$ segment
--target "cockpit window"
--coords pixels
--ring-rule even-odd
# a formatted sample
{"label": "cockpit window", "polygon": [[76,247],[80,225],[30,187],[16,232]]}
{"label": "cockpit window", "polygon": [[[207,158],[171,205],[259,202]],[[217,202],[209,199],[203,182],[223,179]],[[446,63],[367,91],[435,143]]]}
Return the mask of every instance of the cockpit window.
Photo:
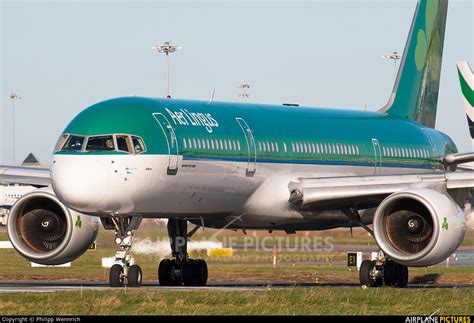
{"label": "cockpit window", "polygon": [[86,149],[88,151],[111,151],[115,150],[114,140],[112,135],[107,135],[103,136],[97,136],[89,137],[87,142]]}
{"label": "cockpit window", "polygon": [[62,134],[58,140],[55,146],[54,152],[60,151],[64,145],[69,136],[69,134]]}
{"label": "cockpit window", "polygon": [[145,151],[145,146],[143,141],[141,138],[134,136],[132,136],[132,140],[134,149],[135,150],[135,154],[138,154],[144,151]]}
{"label": "cockpit window", "polygon": [[116,135],[117,143],[117,148],[119,151],[123,151],[131,153],[133,153],[132,145],[131,144],[129,135]]}
{"label": "cockpit window", "polygon": [[84,143],[84,139],[85,139],[83,136],[71,135],[67,139],[64,145],[61,150],[62,151],[81,151]]}

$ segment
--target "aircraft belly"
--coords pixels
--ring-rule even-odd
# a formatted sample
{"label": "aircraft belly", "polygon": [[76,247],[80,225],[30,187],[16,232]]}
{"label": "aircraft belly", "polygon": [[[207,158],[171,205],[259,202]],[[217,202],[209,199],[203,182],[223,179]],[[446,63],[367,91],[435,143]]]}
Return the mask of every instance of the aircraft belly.
{"label": "aircraft belly", "polygon": [[[154,174],[152,183],[147,190],[136,187],[133,195],[134,213],[141,213],[147,217],[166,217],[170,216],[185,217],[202,217],[215,226],[224,225],[236,217],[241,215],[241,220],[248,226],[264,227],[294,223],[319,223],[321,227],[347,225],[347,218],[340,212],[332,213],[328,211],[316,213],[301,212],[288,202],[289,195],[288,184],[300,177],[327,177],[357,175],[373,175],[373,167],[361,166],[317,165],[278,163],[257,163],[256,173],[252,176],[247,176],[246,171],[247,163],[228,161],[204,160],[187,160],[180,156],[178,170],[175,175],[169,175],[166,171],[168,161],[167,156],[154,156]],[[387,170],[391,173],[407,172],[407,169],[391,168]],[[147,168],[143,166],[135,168]]]}

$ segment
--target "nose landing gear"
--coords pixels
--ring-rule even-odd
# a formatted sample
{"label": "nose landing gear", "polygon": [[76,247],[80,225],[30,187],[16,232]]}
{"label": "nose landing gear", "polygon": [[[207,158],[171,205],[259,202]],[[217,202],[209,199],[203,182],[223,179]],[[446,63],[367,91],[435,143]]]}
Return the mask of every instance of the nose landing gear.
{"label": "nose landing gear", "polygon": [[202,259],[189,259],[187,252],[187,242],[188,238],[187,227],[187,221],[179,219],[169,219],[167,227],[172,251],[172,256],[176,259],[163,259],[160,263],[158,270],[158,279],[161,286],[178,286],[182,285],[187,286],[205,286],[208,278],[208,271],[206,262]]}
{"label": "nose landing gear", "polygon": [[133,264],[133,261],[130,252],[133,240],[133,230],[137,229],[141,221],[141,217],[112,217],[113,224],[115,225],[115,242],[118,248],[115,257],[115,263],[111,268],[109,274],[109,283],[111,287],[121,287],[126,283],[128,287],[140,287],[142,280],[142,269],[137,265]]}

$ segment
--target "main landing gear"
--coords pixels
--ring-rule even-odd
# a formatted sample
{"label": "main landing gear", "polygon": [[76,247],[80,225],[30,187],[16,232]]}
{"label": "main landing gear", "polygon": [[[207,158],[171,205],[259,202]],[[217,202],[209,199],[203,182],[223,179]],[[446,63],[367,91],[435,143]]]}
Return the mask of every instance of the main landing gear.
{"label": "main landing gear", "polygon": [[206,261],[202,259],[193,260],[188,258],[187,249],[187,242],[188,238],[194,231],[188,235],[187,230],[187,221],[179,219],[169,219],[167,227],[170,241],[173,259],[164,259],[160,262],[158,270],[158,279],[161,286],[203,286],[207,284],[208,272]]}
{"label": "main landing gear", "polygon": [[408,281],[408,267],[397,263],[392,260],[386,259],[383,251],[378,252],[377,259],[372,261],[368,260],[362,261],[359,273],[360,282],[361,286],[374,287],[379,287],[383,285],[401,288],[407,287]]}
{"label": "main landing gear", "polygon": [[115,256],[115,263],[111,268],[109,274],[109,283],[111,287],[121,287],[125,284],[129,287],[140,287],[142,282],[142,270],[138,265],[132,264],[132,259],[130,252],[133,240],[133,230],[137,229],[141,222],[141,217],[113,217],[111,219],[115,227],[115,244],[117,245],[118,249]]}
{"label": "main landing gear", "polygon": [[[362,261],[359,273],[360,286],[372,287],[389,286],[403,288],[407,286],[408,282],[408,267],[400,264],[390,259],[387,259],[383,251],[379,251],[375,260],[366,260]],[[375,238],[372,230],[366,225],[362,223],[359,212],[358,212],[357,208],[351,208],[343,210],[344,214],[348,217],[351,222],[363,227],[365,230]],[[351,234],[352,232],[352,226],[351,228]]]}

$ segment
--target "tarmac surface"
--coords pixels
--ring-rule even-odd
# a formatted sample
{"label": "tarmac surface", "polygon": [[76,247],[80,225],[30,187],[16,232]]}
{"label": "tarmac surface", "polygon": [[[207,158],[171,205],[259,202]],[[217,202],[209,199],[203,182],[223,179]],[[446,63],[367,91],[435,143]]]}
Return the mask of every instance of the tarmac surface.
{"label": "tarmac surface", "polygon": [[[204,287],[190,287],[186,286],[172,287],[165,287],[153,282],[144,282],[140,288],[147,290],[163,290],[186,291],[196,290],[219,291],[234,291],[257,290],[300,288],[323,287],[351,287],[360,288],[359,284],[351,283],[297,283],[275,282],[271,283],[233,282],[213,282]],[[50,292],[73,291],[83,291],[89,290],[99,291],[115,290],[119,289],[110,287],[106,281],[100,282],[61,281],[2,281],[0,284],[0,293],[13,292]],[[407,288],[412,289],[438,288],[442,289],[447,288],[474,288],[474,285],[466,284],[454,285],[456,284],[409,284]],[[126,287],[120,288],[125,290]]]}

